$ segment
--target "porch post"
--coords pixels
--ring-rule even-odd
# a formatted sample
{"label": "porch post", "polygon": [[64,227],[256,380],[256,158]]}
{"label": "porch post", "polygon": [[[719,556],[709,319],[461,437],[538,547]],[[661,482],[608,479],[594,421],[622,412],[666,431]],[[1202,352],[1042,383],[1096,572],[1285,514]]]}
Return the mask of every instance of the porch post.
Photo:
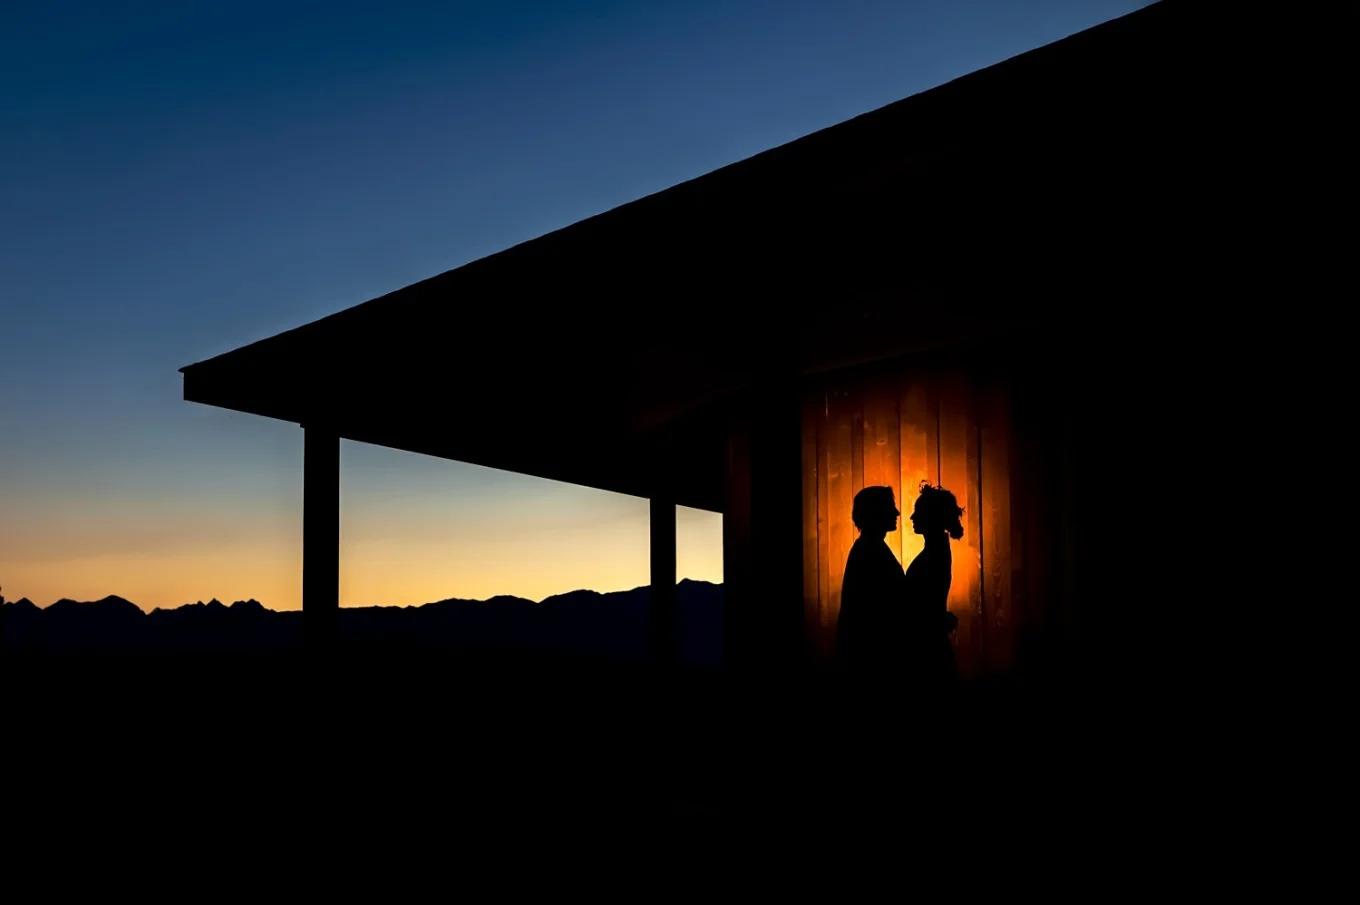
{"label": "porch post", "polygon": [[728,666],[739,668],[745,667],[750,659],[749,620],[752,575],[750,465],[750,432],[749,413],[742,407],[730,413],[726,449],[724,504],[722,519],[723,579],[723,659]]}
{"label": "porch post", "polygon": [[776,372],[763,376],[734,416],[729,437],[727,496],[724,520],[725,649],[732,665],[763,670],[796,665],[803,651],[801,409],[796,374]]}
{"label": "porch post", "polygon": [[676,661],[678,653],[676,592],[677,575],[676,532],[676,507],[672,495],[659,489],[654,491],[650,501],[650,583],[651,605],[651,655],[654,662],[660,665],[668,665]]}
{"label": "porch post", "polygon": [[339,543],[340,502],[339,497],[339,436],[326,426],[304,425],[303,532],[302,600],[306,642],[312,646],[321,646],[334,640],[338,626]]}

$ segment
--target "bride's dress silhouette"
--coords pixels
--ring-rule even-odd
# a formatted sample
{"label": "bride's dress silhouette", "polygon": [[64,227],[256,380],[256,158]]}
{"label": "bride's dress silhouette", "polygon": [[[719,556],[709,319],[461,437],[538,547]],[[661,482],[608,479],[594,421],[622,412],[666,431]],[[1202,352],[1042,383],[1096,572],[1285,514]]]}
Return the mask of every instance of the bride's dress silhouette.
{"label": "bride's dress silhouette", "polygon": [[910,518],[914,532],[924,538],[924,548],[912,561],[904,573],[903,589],[909,618],[904,647],[913,682],[921,692],[930,697],[946,694],[959,685],[959,675],[949,634],[957,627],[958,619],[946,609],[952,579],[952,555],[949,540],[963,537],[962,512],[953,493],[923,481]]}

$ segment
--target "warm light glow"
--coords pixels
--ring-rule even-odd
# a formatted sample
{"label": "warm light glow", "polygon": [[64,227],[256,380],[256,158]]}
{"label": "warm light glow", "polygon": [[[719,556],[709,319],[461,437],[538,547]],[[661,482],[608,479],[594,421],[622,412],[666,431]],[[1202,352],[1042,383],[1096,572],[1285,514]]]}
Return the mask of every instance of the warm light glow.
{"label": "warm light glow", "polygon": [[[980,393],[966,374],[879,374],[831,387],[807,399],[804,411],[804,603],[809,627],[824,654],[832,650],[846,560],[857,533],[851,518],[853,496],[866,486],[891,486],[902,513],[898,529],[884,539],[901,564],[908,566],[924,547],[924,537],[915,534],[909,519],[922,481],[951,490],[964,510],[964,538],[951,541],[952,582],[946,607],[960,618],[953,640],[964,672],[975,670],[985,634],[997,632],[1009,607],[1009,475],[1006,451],[1009,439],[999,395]],[[985,580],[989,569],[996,574],[990,587]],[[995,547],[988,555],[987,537]]]}

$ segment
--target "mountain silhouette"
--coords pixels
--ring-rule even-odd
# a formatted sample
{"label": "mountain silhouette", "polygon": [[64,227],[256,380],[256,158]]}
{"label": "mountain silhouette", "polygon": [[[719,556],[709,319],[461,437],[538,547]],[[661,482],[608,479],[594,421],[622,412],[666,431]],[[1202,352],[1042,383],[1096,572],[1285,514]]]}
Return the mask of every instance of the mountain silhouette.
{"label": "mountain silhouette", "polygon": [[[339,628],[342,643],[358,647],[420,647],[473,650],[523,650],[609,658],[639,659],[648,655],[650,587],[607,593],[581,590],[550,596],[539,602],[504,594],[484,600],[450,598],[415,606],[348,607],[340,609]],[[146,612],[125,598],[111,595],[96,601],[82,602],[64,598],[43,609],[27,599],[0,604],[3,645],[6,650],[52,653],[163,654],[196,653],[265,653],[285,650],[302,644],[303,624],[301,611],[273,611],[252,598],[227,605],[216,599]],[[695,665],[717,665],[722,655],[722,585],[686,579],[676,585],[681,661]]]}

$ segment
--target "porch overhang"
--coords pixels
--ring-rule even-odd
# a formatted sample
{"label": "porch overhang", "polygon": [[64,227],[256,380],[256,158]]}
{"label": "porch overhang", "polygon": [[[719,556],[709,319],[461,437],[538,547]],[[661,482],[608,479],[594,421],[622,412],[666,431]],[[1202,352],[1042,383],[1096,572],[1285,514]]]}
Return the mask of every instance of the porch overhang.
{"label": "porch overhang", "polygon": [[303,326],[184,368],[184,399],[301,424],[323,424],[339,437],[641,496],[654,484],[657,450],[671,463],[675,503],[722,511],[727,407],[768,374],[802,375],[1025,329],[1082,330],[1110,323],[1111,311],[1071,304],[1093,274],[1130,266],[1130,242],[1156,223],[1165,248],[1178,226],[1164,221],[1162,202],[1201,163],[1191,155],[1152,157],[1174,133],[1190,148],[1202,80],[1190,78],[1212,25],[1195,4],[1166,1],[554,232]]}

